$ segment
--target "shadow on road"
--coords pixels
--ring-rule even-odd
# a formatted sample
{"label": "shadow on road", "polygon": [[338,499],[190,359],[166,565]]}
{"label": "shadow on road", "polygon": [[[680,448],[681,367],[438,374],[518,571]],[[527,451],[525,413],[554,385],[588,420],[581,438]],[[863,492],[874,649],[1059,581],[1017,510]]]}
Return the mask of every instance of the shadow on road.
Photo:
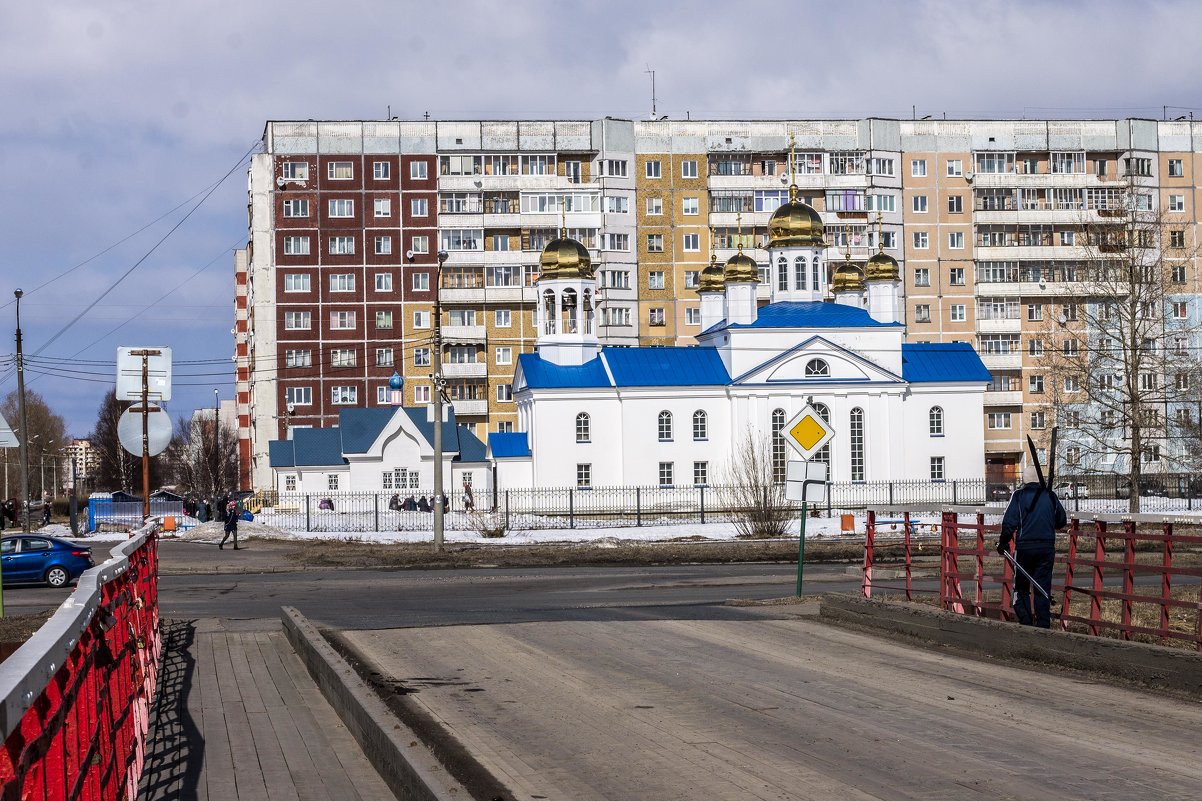
{"label": "shadow on road", "polygon": [[187,708],[187,695],[194,679],[195,659],[191,652],[195,637],[195,621],[164,620],[162,624],[163,662],[159,678],[159,689],[151,709],[146,757],[139,786],[138,801],[157,801],[161,799],[196,799],[204,752],[204,741]]}

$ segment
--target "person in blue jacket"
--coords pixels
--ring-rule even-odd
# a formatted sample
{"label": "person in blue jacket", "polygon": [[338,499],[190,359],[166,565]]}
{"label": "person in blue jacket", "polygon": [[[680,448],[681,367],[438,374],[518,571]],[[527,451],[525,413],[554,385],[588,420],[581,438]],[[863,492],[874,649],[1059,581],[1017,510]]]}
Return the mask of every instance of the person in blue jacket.
{"label": "person in blue jacket", "polygon": [[1067,513],[1053,490],[1041,486],[1033,463],[1024,468],[1022,477],[1024,483],[1013,495],[1003,518],[1000,539],[997,545],[998,554],[1008,552],[1012,538],[1016,543],[1015,560],[1045,592],[1034,593],[1034,622],[1032,618],[1030,598],[1032,590],[1030,582],[1020,571],[1016,571],[1014,590],[1013,607],[1020,624],[1050,629],[1050,596],[1055,553],[1055,531],[1067,525]]}

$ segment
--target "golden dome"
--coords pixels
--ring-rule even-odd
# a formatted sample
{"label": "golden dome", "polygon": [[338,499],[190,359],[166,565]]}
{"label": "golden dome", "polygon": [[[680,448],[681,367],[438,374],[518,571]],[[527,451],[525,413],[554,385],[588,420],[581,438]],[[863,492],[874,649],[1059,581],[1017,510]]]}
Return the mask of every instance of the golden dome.
{"label": "golden dome", "polygon": [[847,260],[835,270],[832,281],[832,291],[836,293],[848,291],[860,292],[865,290],[864,272],[857,266]]}
{"label": "golden dome", "polygon": [[820,215],[810,206],[800,200],[798,187],[794,184],[790,186],[790,200],[776,210],[768,223],[769,247],[792,246],[826,247],[824,225]]}
{"label": "golden dome", "polygon": [[865,275],[867,281],[889,281],[900,280],[900,270],[898,262],[892,257],[883,252],[879,252],[867,260]]}
{"label": "golden dome", "polygon": [[759,270],[755,261],[740,250],[726,262],[723,270],[725,283],[740,282],[759,283]]}
{"label": "golden dome", "polygon": [[579,242],[564,235],[547,243],[540,256],[540,279],[567,278],[592,278],[594,272],[588,250]]}
{"label": "golden dome", "polygon": [[717,263],[716,257],[712,257],[711,261],[707,267],[701,271],[697,290],[699,294],[706,292],[722,292],[724,289],[725,277],[725,272],[723,267]]}

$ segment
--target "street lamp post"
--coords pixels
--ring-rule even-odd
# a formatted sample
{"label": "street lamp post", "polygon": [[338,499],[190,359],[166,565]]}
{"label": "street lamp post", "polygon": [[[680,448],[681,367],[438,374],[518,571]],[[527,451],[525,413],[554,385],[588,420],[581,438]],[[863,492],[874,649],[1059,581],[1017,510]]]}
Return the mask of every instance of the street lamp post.
{"label": "street lamp post", "polygon": [[433,429],[434,473],[434,550],[439,553],[443,549],[445,508],[443,502],[443,396],[444,382],[442,371],[441,305],[440,301],[441,279],[441,270],[449,255],[444,249],[437,252],[437,267],[434,284],[435,292],[434,304],[432,369],[433,373],[433,407],[434,425]]}
{"label": "street lamp post", "polygon": [[16,302],[16,368],[18,388],[18,399],[21,436],[20,440],[21,500],[24,506],[23,523],[23,532],[28,533],[30,529],[30,513],[28,492],[29,488],[28,459],[28,430],[25,399],[22,333],[20,325],[20,301],[24,292],[19,288],[14,291]]}
{"label": "street lamp post", "polygon": [[214,388],[214,492],[215,494],[221,491],[223,482],[223,472],[221,463],[220,438],[220,406],[219,393],[218,389]]}

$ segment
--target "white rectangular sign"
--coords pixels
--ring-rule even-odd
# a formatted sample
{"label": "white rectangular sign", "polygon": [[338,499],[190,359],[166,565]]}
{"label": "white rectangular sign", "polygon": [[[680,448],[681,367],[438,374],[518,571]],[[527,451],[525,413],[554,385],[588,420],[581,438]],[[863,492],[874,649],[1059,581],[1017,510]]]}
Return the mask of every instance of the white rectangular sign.
{"label": "white rectangular sign", "polygon": [[791,460],[786,463],[786,500],[820,503],[826,499],[828,472],[828,465],[821,462],[814,462]]}
{"label": "white rectangular sign", "polygon": [[4,417],[0,414],[0,448],[14,448],[19,447],[19,442],[15,433],[8,424]]}
{"label": "white rectangular sign", "polygon": [[154,354],[146,357],[148,384],[148,396],[151,401],[167,401],[171,399],[172,379],[172,356],[170,347],[148,346],[144,347],[117,347],[117,369],[116,396],[118,400],[131,401],[140,401],[142,397],[142,377],[143,357],[140,353],[148,351]]}

